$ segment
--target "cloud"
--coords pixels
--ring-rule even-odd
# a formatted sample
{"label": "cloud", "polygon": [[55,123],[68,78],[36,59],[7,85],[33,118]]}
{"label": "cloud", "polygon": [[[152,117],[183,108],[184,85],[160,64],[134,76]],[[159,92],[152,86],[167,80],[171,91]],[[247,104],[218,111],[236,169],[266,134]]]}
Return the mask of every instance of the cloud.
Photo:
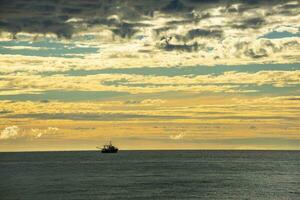
{"label": "cloud", "polygon": [[268,55],[266,50],[261,48],[261,49],[256,50],[256,51],[253,49],[248,49],[245,51],[245,55],[247,56],[255,59],[256,58],[260,58],[267,57]]}
{"label": "cloud", "polygon": [[[51,101],[47,104],[39,102],[25,101],[17,102],[0,101],[0,107],[4,107],[9,111],[14,111],[0,120],[3,124],[16,123],[21,128],[17,138],[24,140],[46,139],[57,140],[61,138],[83,137],[87,138],[104,135],[109,131],[113,136],[130,135],[144,137],[161,137],[171,141],[187,140],[216,138],[241,137],[251,136],[256,137],[279,135],[283,137],[298,137],[300,117],[300,106],[299,95],[292,96],[284,95],[280,96],[234,95],[200,95],[185,93],[166,93],[158,96],[165,101],[163,104],[156,103],[152,104],[145,104],[139,103],[145,96],[154,98],[156,94],[149,95],[133,96],[129,98],[136,102],[132,104],[124,104],[128,97],[123,98],[122,101],[101,101],[67,102]],[[82,133],[80,136],[76,134],[74,136],[72,127],[78,127],[79,121],[83,128],[94,127],[100,131],[93,130],[77,131]],[[41,124],[37,127],[34,126],[37,119]],[[61,130],[54,129],[48,129],[48,127],[59,127]],[[258,128],[253,129],[254,126]]]}
{"label": "cloud", "polygon": [[173,140],[178,140],[182,139],[185,135],[184,133],[180,133],[176,135],[170,135],[170,137],[169,138]]}
{"label": "cloud", "polygon": [[[151,1],[143,0],[87,1],[83,0],[65,1],[41,1],[33,0],[28,4],[21,0],[1,0],[0,5],[1,18],[0,23],[0,108],[6,108],[0,112],[1,138],[18,138],[30,140],[52,138],[58,132],[67,137],[76,137],[68,127],[79,122],[86,123],[83,127],[101,127],[105,124],[114,131],[112,124],[127,123],[129,128],[140,127],[131,134],[159,134],[170,142],[177,143],[169,139],[179,140],[186,136],[182,133],[178,133],[174,126],[188,126],[188,137],[225,137],[235,134],[257,136],[276,134],[296,137],[299,130],[299,96],[300,74],[299,67],[300,57],[299,18],[300,14],[298,1],[273,0],[246,0],[173,0]],[[164,127],[172,127],[174,132],[162,128],[148,129],[143,125],[159,126],[164,123]],[[85,133],[98,132],[86,129]],[[39,126],[33,123],[39,120]],[[130,129],[124,129],[126,135]],[[234,127],[232,133],[229,127]],[[276,37],[271,37],[274,32]],[[63,130],[57,130],[56,126]]]}
{"label": "cloud", "polygon": [[288,32],[294,34],[296,34],[300,32],[300,31],[299,27],[290,26],[286,26],[282,25],[282,26],[277,27],[273,30],[275,31],[278,32]]}
{"label": "cloud", "polygon": [[13,126],[9,126],[5,128],[5,129],[1,131],[0,138],[0,140],[13,139],[17,138],[19,134],[20,129],[19,128],[18,126],[14,125]]}
{"label": "cloud", "polygon": [[[288,71],[278,70],[262,70],[254,73],[233,71],[224,71],[223,73],[215,74],[194,75],[192,76],[185,75],[181,76],[147,75],[125,74],[117,73],[82,75],[84,76],[54,75],[50,76],[32,75],[24,76],[26,75],[13,74],[0,76],[0,88],[3,92],[0,92],[0,99],[13,100],[66,100],[109,99],[116,97],[120,97],[132,94],[145,94],[176,91],[186,92],[201,93],[207,92],[214,93],[233,93],[254,92],[245,86],[250,86],[255,87],[256,92],[260,90],[259,86],[268,85],[274,87],[285,87],[296,86],[300,83],[299,78],[300,74],[300,70],[293,69]],[[255,55],[260,55],[258,50]]]}
{"label": "cloud", "polygon": [[0,140],[13,139],[21,138],[26,139],[34,139],[43,137],[56,134],[57,133],[59,129],[56,127],[49,127],[45,129],[33,128],[29,130],[22,129],[15,125],[11,126],[9,126],[2,130],[0,134]]}
{"label": "cloud", "polygon": [[192,44],[188,45],[189,44],[170,44],[167,40],[166,42],[160,45],[160,48],[165,50],[168,51],[180,51],[191,52],[196,51],[202,47],[202,45],[200,45],[196,42]]}
{"label": "cloud", "polygon": [[259,28],[263,25],[265,24],[265,19],[260,17],[254,17],[256,18],[252,18],[246,19],[232,26],[234,28],[244,29],[251,28],[255,29]]}
{"label": "cloud", "polygon": [[186,36],[187,38],[192,39],[196,38],[197,37],[214,37],[218,38],[222,37],[223,33],[223,31],[222,30],[210,29],[212,30],[200,29],[191,29],[193,30],[189,30]]}
{"label": "cloud", "polygon": [[[9,81],[10,89],[19,90],[21,89],[28,90],[28,88],[35,88],[35,91],[39,90],[41,91],[46,90],[50,90],[54,91],[58,90],[75,91],[98,91],[104,93],[112,93],[111,91],[115,91],[113,93],[120,92],[141,93],[147,93],[167,91],[182,91],[186,90],[191,91],[225,91],[236,86],[227,85],[229,86],[206,85],[196,85],[194,78],[182,77],[170,77],[160,76],[158,77],[148,76],[128,75],[112,74],[102,74],[94,75],[77,77],[65,76],[50,76],[52,77],[31,76],[27,77],[23,76],[16,76],[18,77],[10,76],[6,76],[6,79],[2,81]],[[107,85],[105,81],[109,80],[113,81],[123,79],[128,80],[124,83],[115,82],[117,83]],[[60,80],[59,82],[56,80]]]}
{"label": "cloud", "polygon": [[165,100],[159,99],[146,99],[142,101],[141,104],[150,105],[159,105],[165,103]]}
{"label": "cloud", "polygon": [[[299,25],[296,20],[299,15],[289,16],[274,13],[272,6],[274,1],[270,8],[261,3],[257,5],[257,9],[249,9],[238,16],[232,13],[224,13],[219,10],[227,7],[221,2],[210,7],[204,6],[201,10],[197,5],[193,11],[162,13],[158,5],[145,9],[155,9],[153,16],[143,15],[144,10],[139,10],[136,18],[129,17],[124,19],[127,14],[123,13],[123,6],[133,12],[134,8],[130,9],[131,3],[127,5],[120,4],[120,11],[102,18],[97,16],[84,18],[84,16],[78,17],[70,22],[78,30],[73,35],[72,39],[65,39],[55,40],[53,34],[45,34],[20,32],[15,36],[19,37],[16,41],[27,42],[27,45],[22,45],[9,39],[2,45],[9,54],[1,54],[0,66],[8,66],[4,69],[0,67],[0,71],[37,71],[79,69],[90,69],[117,68],[147,66],[152,67],[195,66],[202,62],[208,65],[258,63],[292,63],[299,62],[299,37],[291,35],[285,38],[269,39],[262,37],[274,30],[287,29],[287,27],[294,27],[291,31],[295,32]],[[41,44],[42,38],[57,42],[44,42],[43,46],[61,45],[61,48],[23,51],[15,48],[27,47],[44,47],[37,44]],[[232,28],[231,25],[241,25],[256,28],[238,29]],[[176,25],[172,25],[171,22],[188,22]],[[273,12],[274,15],[267,15],[266,12]],[[185,6],[191,4],[184,1]],[[41,56],[47,56],[44,60]]]}
{"label": "cloud", "polygon": [[[75,113],[49,113],[27,114],[21,114],[11,115],[6,118],[28,118],[46,120],[55,120],[57,119],[62,120],[95,121],[124,121],[149,119],[154,120],[167,120],[186,119],[190,117],[183,115],[157,115],[149,113],[145,113],[143,114],[128,112],[130,113],[77,113],[73,112]],[[34,129],[33,132],[36,136],[41,134],[41,137],[44,133],[39,130]]]}
{"label": "cloud", "polygon": [[140,101],[138,100],[128,100],[123,103],[126,105],[160,105],[166,102],[164,101],[166,100],[160,99],[145,99]]}
{"label": "cloud", "polygon": [[300,101],[300,97],[287,97],[286,100],[295,101]]}
{"label": "cloud", "polygon": [[37,138],[44,137],[44,136],[56,134],[58,132],[59,128],[55,127],[48,127],[47,129],[43,129],[33,128],[31,130],[31,136],[35,138]]}
{"label": "cloud", "polygon": [[[1,1],[1,12],[4,14],[0,24],[0,29],[12,32],[15,37],[18,32],[25,32],[35,34],[44,34],[46,33],[55,34],[59,37],[70,38],[78,33],[85,32],[97,26],[123,38],[131,37],[139,32],[146,33],[142,29],[147,26],[151,30],[158,29],[157,25],[165,26],[166,25],[183,25],[189,23],[194,25],[194,29],[203,20],[213,19],[221,15],[235,21],[240,20],[232,18],[235,12],[253,12],[252,9],[272,11],[272,8],[275,7],[282,12],[299,5],[297,3],[289,4],[284,1],[270,1],[267,8],[265,1],[261,1],[254,4],[251,1],[238,3],[235,1],[202,1],[180,0],[164,0],[159,3],[154,1],[149,2],[145,1],[134,1],[122,0],[99,2],[86,2],[83,0],[78,0],[66,3],[49,1],[47,2],[42,2],[35,0],[31,2],[31,7],[19,0],[14,1]],[[238,26],[257,28],[264,24],[264,19],[259,17],[243,19]],[[154,23],[157,20],[162,20],[160,24]],[[206,21],[206,23],[211,23],[214,21]],[[240,18],[244,18],[242,14]],[[221,12],[223,10],[225,14]]]}
{"label": "cloud", "polygon": [[192,8],[189,8],[183,3],[179,0],[171,0],[168,4],[161,9],[162,11],[169,12],[180,12],[185,11],[190,9]]}

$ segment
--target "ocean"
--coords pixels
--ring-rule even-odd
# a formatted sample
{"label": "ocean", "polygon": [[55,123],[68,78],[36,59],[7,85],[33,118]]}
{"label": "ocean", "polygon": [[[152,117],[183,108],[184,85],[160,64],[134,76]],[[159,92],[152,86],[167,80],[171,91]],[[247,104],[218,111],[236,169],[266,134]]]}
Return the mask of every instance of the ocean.
{"label": "ocean", "polygon": [[300,151],[212,151],[208,150],[182,151],[121,151],[116,154],[102,154],[97,151],[48,152],[0,153],[0,200],[57,200],[102,199],[106,200],[131,199],[221,199],[252,199],[256,200],[263,199],[277,200],[300,199]]}

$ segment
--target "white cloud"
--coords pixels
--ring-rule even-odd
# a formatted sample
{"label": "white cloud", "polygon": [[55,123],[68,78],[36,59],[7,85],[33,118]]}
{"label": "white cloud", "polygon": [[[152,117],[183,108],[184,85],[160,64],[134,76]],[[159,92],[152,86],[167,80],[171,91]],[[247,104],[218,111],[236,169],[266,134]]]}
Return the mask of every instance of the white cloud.
{"label": "white cloud", "polygon": [[176,135],[170,135],[170,137],[169,138],[173,140],[178,140],[182,139],[185,135],[184,133],[180,133]]}
{"label": "white cloud", "polygon": [[18,126],[13,125],[13,126],[6,127],[5,129],[1,131],[0,138],[1,139],[5,140],[6,139],[14,139],[18,136],[19,130],[20,130]]}
{"label": "white cloud", "polygon": [[14,125],[13,126],[9,126],[2,130],[0,134],[0,140],[13,139],[19,138],[32,139],[39,138],[43,136],[49,135],[53,135],[57,133],[59,129],[55,127],[50,127],[42,129],[37,128],[33,128],[30,130],[20,129],[18,126]]}
{"label": "white cloud", "polygon": [[297,34],[299,32],[299,28],[298,27],[290,26],[280,26],[276,28],[275,27],[275,31],[280,32],[289,32],[295,34]]}
{"label": "white cloud", "polygon": [[59,129],[56,127],[49,127],[46,129],[39,129],[35,128],[31,129],[31,137],[35,138],[39,138],[46,135],[51,135],[56,134]]}

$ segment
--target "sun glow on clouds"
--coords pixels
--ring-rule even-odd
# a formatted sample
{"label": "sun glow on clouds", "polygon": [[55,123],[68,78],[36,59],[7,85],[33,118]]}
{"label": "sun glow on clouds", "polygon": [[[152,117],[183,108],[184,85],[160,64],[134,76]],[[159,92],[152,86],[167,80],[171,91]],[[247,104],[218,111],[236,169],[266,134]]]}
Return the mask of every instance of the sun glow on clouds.
{"label": "sun glow on clouds", "polygon": [[[145,144],[149,148],[169,147],[174,148],[281,148],[299,149],[300,91],[300,73],[299,2],[278,0],[270,1],[217,1],[165,0],[158,3],[151,1],[136,1],[88,2],[81,0],[60,3],[32,1],[27,5],[18,0],[0,3],[2,17],[0,23],[0,119],[1,140],[0,151],[22,149],[11,141],[24,140],[25,150],[34,147],[55,149],[57,144],[62,149],[67,140],[70,144],[69,149],[92,148],[96,145],[94,141],[114,139],[129,148],[133,145]],[[79,140],[86,140],[85,146]]]}

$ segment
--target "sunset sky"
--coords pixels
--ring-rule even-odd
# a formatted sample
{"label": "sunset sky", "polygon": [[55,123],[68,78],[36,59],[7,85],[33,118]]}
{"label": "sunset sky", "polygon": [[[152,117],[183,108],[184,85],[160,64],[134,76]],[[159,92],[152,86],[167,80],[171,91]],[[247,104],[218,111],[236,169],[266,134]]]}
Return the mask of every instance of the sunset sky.
{"label": "sunset sky", "polygon": [[169,0],[160,1],[142,0],[95,1],[89,0],[56,1],[20,0],[1,0],[0,5],[0,151],[84,150],[93,149],[111,140],[121,149],[300,149],[300,1],[267,1]]}

